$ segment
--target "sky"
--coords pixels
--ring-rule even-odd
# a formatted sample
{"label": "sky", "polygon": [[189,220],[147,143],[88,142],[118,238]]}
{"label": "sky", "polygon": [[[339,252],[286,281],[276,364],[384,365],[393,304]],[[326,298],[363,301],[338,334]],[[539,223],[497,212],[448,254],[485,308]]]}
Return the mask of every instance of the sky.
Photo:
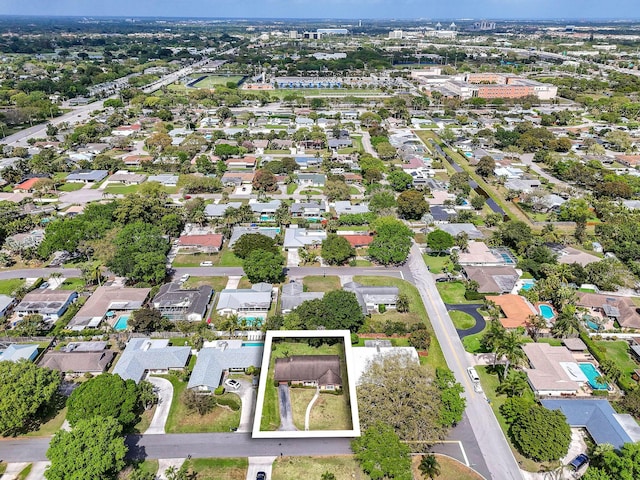
{"label": "sky", "polygon": [[640,19],[640,0],[392,0],[192,0],[0,0],[0,15],[133,16],[255,18],[277,18],[404,19],[463,18],[510,19]]}

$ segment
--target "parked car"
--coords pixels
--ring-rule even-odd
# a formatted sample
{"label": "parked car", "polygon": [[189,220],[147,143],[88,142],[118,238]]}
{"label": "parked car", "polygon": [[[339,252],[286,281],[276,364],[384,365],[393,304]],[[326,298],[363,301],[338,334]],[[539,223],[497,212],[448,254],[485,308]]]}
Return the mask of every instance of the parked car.
{"label": "parked car", "polygon": [[467,370],[467,372],[470,378],[473,382],[478,382],[481,380],[480,379],[474,367],[468,367]]}
{"label": "parked car", "polygon": [[266,480],[266,473],[262,471],[258,472],[257,471],[256,480]]}
{"label": "parked car", "polygon": [[571,461],[569,465],[576,471],[589,462],[589,457],[585,454],[580,454],[577,456]]}
{"label": "parked car", "polygon": [[225,385],[231,389],[236,390],[238,390],[239,389],[241,385],[240,384],[237,380],[233,379],[228,379],[224,381]]}
{"label": "parked car", "polygon": [[46,282],[44,282],[37,288],[42,289],[47,289],[49,287],[49,283],[45,281]]}
{"label": "parked car", "polygon": [[184,283],[185,282],[190,278],[190,276],[189,274],[185,274],[180,277],[180,282]]}
{"label": "parked car", "polygon": [[213,262],[211,261],[204,261],[200,263],[200,267],[209,267],[213,266]]}

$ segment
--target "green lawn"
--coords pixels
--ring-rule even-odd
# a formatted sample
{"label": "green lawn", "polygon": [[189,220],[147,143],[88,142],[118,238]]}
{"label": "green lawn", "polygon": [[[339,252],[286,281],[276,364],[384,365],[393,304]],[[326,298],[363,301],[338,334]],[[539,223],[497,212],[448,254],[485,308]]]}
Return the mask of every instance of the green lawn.
{"label": "green lawn", "polygon": [[303,280],[304,285],[307,289],[307,291],[314,292],[327,292],[335,290],[341,290],[341,285],[340,280],[338,276],[306,276]]}
{"label": "green lawn", "polygon": [[354,276],[353,281],[370,286],[395,286],[399,288],[400,293],[406,294],[409,298],[410,310],[408,313],[400,313],[394,310],[389,310],[383,314],[376,314],[372,315],[372,320],[377,321],[400,321],[409,324],[413,324],[421,322],[425,324],[432,337],[427,363],[433,367],[447,367],[446,362],[423,303],[419,293],[415,286],[401,279],[390,277],[358,276]]}
{"label": "green lawn", "polygon": [[103,191],[110,194],[120,194],[125,195],[131,193],[136,193],[139,189],[141,185],[116,185],[110,184],[105,187]]}
{"label": "green lawn", "polygon": [[373,266],[373,264],[371,261],[358,259],[356,260],[355,261],[355,267],[366,267]]}
{"label": "green lawn", "polygon": [[84,289],[85,285],[85,281],[80,278],[66,278],[59,288],[63,290],[75,290]]}
{"label": "green lawn", "polygon": [[445,304],[461,304],[482,303],[479,300],[471,301],[465,299],[464,294],[466,289],[463,283],[459,282],[441,282],[436,284],[437,288]]}
{"label": "green lawn", "polygon": [[231,76],[213,75],[209,75],[194,85],[194,88],[199,88],[210,89],[220,85],[225,86],[228,82],[232,82],[236,84],[242,80],[242,76]]}
{"label": "green lawn", "polygon": [[33,464],[29,464],[14,478],[17,480],[26,480],[26,479],[29,475],[32,469]]}
{"label": "green lawn", "polygon": [[238,284],[237,288],[240,289],[248,289],[252,287],[252,285],[247,276],[242,276]]}
{"label": "green lawn", "polygon": [[134,466],[134,470],[139,472],[146,473],[154,475],[158,472],[159,464],[158,460],[146,460],[139,463]]}
{"label": "green lawn", "polygon": [[177,254],[172,264],[173,268],[190,267],[199,267],[201,262],[206,261],[211,261],[215,265],[217,265],[220,259],[220,254],[193,253],[195,254]]}
{"label": "green lawn", "polygon": [[[211,412],[201,416],[188,410],[181,400],[181,396],[187,385],[186,382],[182,382],[175,375],[165,375],[161,378],[166,378],[172,383],[174,390],[173,399],[166,425],[166,433],[194,433],[217,432],[229,432],[231,428],[238,428],[240,420],[240,410],[234,412],[226,407],[216,406]],[[237,395],[230,393],[224,394],[236,397]]]}
{"label": "green lawn", "polygon": [[299,194],[306,195],[322,195],[323,192],[319,190],[311,189],[307,189],[300,191]]}
{"label": "green lawn", "polygon": [[449,314],[457,330],[466,330],[473,327],[476,323],[474,318],[470,315],[464,312],[458,311],[449,311]]}
{"label": "green lawn", "polygon": [[8,295],[12,295],[12,293],[24,285],[24,279],[8,279],[6,280],[0,280],[0,294]]}
{"label": "green lawn", "polygon": [[228,281],[228,277],[224,276],[216,277],[195,277],[191,276],[183,285],[183,287],[188,289],[193,288],[197,288],[203,285],[209,285],[213,288],[214,292],[218,292],[226,287]]}
{"label": "green lawn", "polygon": [[629,353],[629,344],[625,341],[596,341],[595,343],[599,348],[603,348],[606,352],[606,358],[613,360],[623,373],[624,376],[629,377],[631,376],[635,369],[639,368],[638,364],[632,359]]}
{"label": "green lawn", "polygon": [[83,188],[84,184],[82,183],[66,183],[57,187],[57,191],[62,192],[71,192],[79,190]]}
{"label": "green lawn", "polygon": [[272,475],[271,480],[312,479],[320,479],[325,472],[329,472],[333,474],[336,480],[365,480],[371,478],[363,472],[359,464],[352,455],[346,455],[344,456],[318,457],[281,457],[277,458],[273,465]]}
{"label": "green lawn", "polygon": [[446,265],[450,264],[450,257],[447,255],[437,255],[423,254],[423,258],[425,263],[428,267],[430,272],[435,274],[443,272]]}
{"label": "green lawn", "polygon": [[23,436],[30,437],[42,437],[51,436],[59,430],[64,422],[66,415],[67,409],[64,405],[64,398],[60,398],[61,402],[59,406],[52,411],[48,416],[43,419],[43,422],[38,429],[27,433]]}
{"label": "green lawn", "polygon": [[[541,464],[522,456],[512,445],[507,432],[507,425],[499,410],[500,406],[504,404],[507,398],[507,395],[497,395],[496,390],[500,383],[498,376],[495,374],[491,374],[486,370],[491,367],[483,366],[476,366],[475,368],[480,378],[482,387],[484,392],[512,450],[516,459],[522,469],[532,472],[536,472],[540,471]],[[533,400],[533,393],[531,389],[527,389],[523,396],[530,396]]]}
{"label": "green lawn", "polygon": [[480,341],[485,332],[487,328],[486,326],[482,331],[476,334],[467,336],[462,339],[463,346],[467,352],[474,353],[485,353],[485,350],[481,346]]}
{"label": "green lawn", "polygon": [[297,190],[298,186],[296,183],[291,183],[287,185],[287,194],[290,195],[294,193]]}
{"label": "green lawn", "polygon": [[243,480],[246,478],[248,466],[248,458],[205,458],[200,459],[189,459],[185,461],[186,468],[196,472],[198,480]]}
{"label": "green lawn", "polygon": [[235,256],[232,251],[226,248],[221,252],[220,260],[217,266],[224,267],[242,267],[243,260]]}
{"label": "green lawn", "polygon": [[358,195],[361,193],[360,190],[353,186],[350,186],[349,189],[349,194],[352,195]]}

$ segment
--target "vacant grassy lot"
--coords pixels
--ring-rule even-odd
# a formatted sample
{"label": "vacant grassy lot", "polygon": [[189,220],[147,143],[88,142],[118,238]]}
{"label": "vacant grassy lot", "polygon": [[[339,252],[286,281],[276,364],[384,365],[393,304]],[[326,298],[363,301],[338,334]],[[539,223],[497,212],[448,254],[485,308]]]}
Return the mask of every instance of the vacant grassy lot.
{"label": "vacant grassy lot", "polygon": [[219,261],[217,265],[221,267],[242,267],[243,260],[235,256],[231,250],[224,248],[221,253]]}
{"label": "vacant grassy lot", "polygon": [[401,279],[390,277],[354,276],[353,280],[364,285],[375,286],[397,286],[401,294],[405,294],[409,297],[409,313],[400,313],[394,310],[389,310],[383,314],[372,314],[372,320],[380,322],[393,321],[400,321],[408,324],[423,323],[427,326],[427,330],[431,333],[431,345],[427,363],[433,367],[446,367],[447,365],[429,319],[425,308],[419,293],[415,286]]}
{"label": "vacant grassy lot", "polygon": [[337,480],[365,480],[370,477],[364,473],[353,456],[334,456],[332,457],[283,457],[277,458],[273,465],[272,476],[272,480],[311,479],[320,479],[324,472],[331,472]]}
{"label": "vacant grassy lot", "polygon": [[0,280],[0,294],[8,295],[10,296],[15,291],[24,285],[24,279],[8,279],[6,280]]}
{"label": "vacant grassy lot", "polygon": [[[482,480],[483,477],[468,467],[457,461],[449,457],[442,455],[436,455],[437,461],[440,466],[441,471],[440,475],[436,476],[434,480]],[[419,479],[423,478],[419,468],[422,457],[421,455],[412,456],[412,471],[415,479]]]}
{"label": "vacant grassy lot", "polygon": [[446,265],[450,264],[450,259],[448,255],[439,255],[423,254],[423,258],[425,263],[429,268],[430,272],[435,274],[443,272]]}
{"label": "vacant grassy lot", "polygon": [[244,480],[247,474],[248,462],[248,458],[210,458],[206,459],[190,459],[185,462],[186,467],[197,473],[197,480]]}
{"label": "vacant grassy lot", "polygon": [[197,288],[203,285],[210,285],[214,290],[214,292],[218,292],[226,287],[228,281],[228,277],[224,276],[216,277],[195,277],[191,276],[182,286],[187,289]]}
{"label": "vacant grassy lot", "polygon": [[[166,425],[166,433],[193,433],[216,432],[228,432],[232,428],[238,428],[240,420],[240,410],[235,412],[225,407],[217,406],[209,413],[202,416],[188,410],[181,400],[181,396],[186,387],[186,382],[182,382],[174,375],[161,376],[167,379],[172,383],[174,390],[173,399]],[[230,393],[225,393],[226,396],[233,396],[237,398],[237,395]]]}
{"label": "vacant grassy lot", "polygon": [[625,341],[597,341],[596,344],[599,348],[603,348],[606,352],[606,358],[613,360],[623,373],[623,375],[629,377],[639,365],[632,359],[629,353],[629,344]]}
{"label": "vacant grassy lot", "polygon": [[351,411],[348,405],[348,397],[346,393],[340,395],[336,395],[329,393],[321,393],[319,397],[311,409],[309,425],[310,430],[352,430]]}
{"label": "vacant grassy lot", "polygon": [[215,254],[196,253],[194,254],[177,254],[172,264],[173,268],[188,267],[199,267],[201,262],[206,261],[211,261],[215,265],[219,264],[220,258],[220,254],[214,253]]}
{"label": "vacant grassy lot", "polygon": [[67,408],[65,407],[59,409],[55,409],[51,414],[44,419],[38,430],[33,431],[25,434],[26,437],[40,437],[51,436],[59,430],[64,422],[66,416]]}
{"label": "vacant grassy lot", "polygon": [[451,318],[455,327],[459,330],[466,330],[473,327],[476,323],[474,318],[470,315],[464,312],[458,311],[449,311],[449,315]]}
{"label": "vacant grassy lot", "polygon": [[338,276],[308,276],[303,279],[303,283],[307,290],[311,292],[327,292],[335,290],[341,290],[341,285],[340,280]]}
{"label": "vacant grassy lot", "polygon": [[464,296],[466,289],[463,283],[459,282],[441,282],[436,284],[438,290],[445,304],[461,304],[482,303],[479,300],[473,301],[466,300]]}

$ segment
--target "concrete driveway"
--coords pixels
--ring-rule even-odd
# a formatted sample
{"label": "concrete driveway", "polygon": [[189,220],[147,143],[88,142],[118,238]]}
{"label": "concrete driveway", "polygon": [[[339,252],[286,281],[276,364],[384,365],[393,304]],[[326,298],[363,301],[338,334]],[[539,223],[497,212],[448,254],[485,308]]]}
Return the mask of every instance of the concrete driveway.
{"label": "concrete driveway", "polygon": [[249,480],[255,480],[257,473],[262,471],[266,473],[266,479],[268,480],[272,478],[272,465],[277,457],[268,457],[248,457],[249,462],[246,479]]}
{"label": "concrete driveway", "polygon": [[481,304],[445,304],[447,311],[460,311],[473,317],[476,322],[474,326],[465,330],[456,330],[461,340],[467,336],[481,332],[486,327],[486,322],[483,316],[477,311],[484,306]]}
{"label": "concrete driveway", "polygon": [[296,431],[297,429],[293,422],[289,386],[286,384],[280,384],[278,388],[279,398],[279,404],[281,421],[280,426],[277,430],[284,431]]}
{"label": "concrete driveway", "polygon": [[173,387],[170,381],[166,379],[157,377],[149,377],[148,381],[153,384],[156,390],[157,390],[158,400],[155,413],[148,429],[143,433],[148,434],[165,434],[165,427],[172,401],[173,397]]}
{"label": "concrete driveway", "polygon": [[234,392],[241,398],[241,416],[239,426],[237,432],[252,432],[254,415],[257,393],[257,389],[253,386],[251,381],[243,380],[239,380],[241,385],[240,389]]}

